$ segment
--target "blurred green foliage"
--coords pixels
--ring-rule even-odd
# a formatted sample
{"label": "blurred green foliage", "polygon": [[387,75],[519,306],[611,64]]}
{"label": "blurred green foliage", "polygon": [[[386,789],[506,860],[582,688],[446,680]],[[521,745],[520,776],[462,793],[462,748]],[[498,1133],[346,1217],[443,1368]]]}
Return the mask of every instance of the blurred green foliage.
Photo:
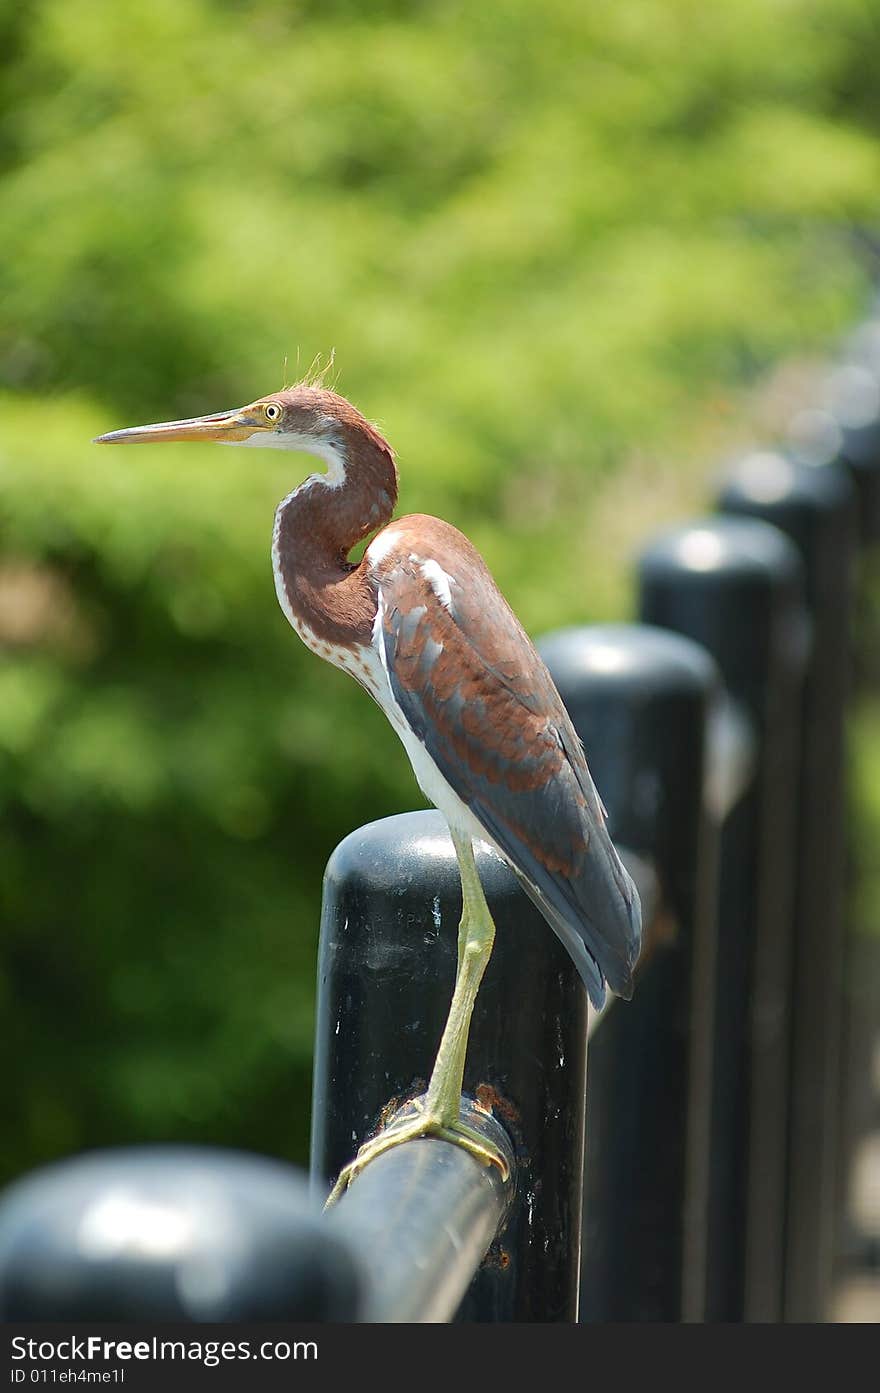
{"label": "blurred green foliage", "polygon": [[311,466],[291,456],[185,447],[120,452],[94,449],[89,438],[113,426],[223,408],[264,393],[334,346],[343,390],[384,427],[400,453],[403,507],[441,513],[469,531],[531,629],[619,614],[626,601],[628,559],[622,545],[707,486],[705,446],[737,411],[742,392],[777,358],[823,345],[857,312],[869,275],[858,255],[861,229],[877,226],[879,177],[878,0],[631,1],[598,7],[571,0],[354,4],[354,0],[25,0],[0,12],[0,376],[5,387],[0,446],[0,912],[3,936],[0,1004],[8,1031],[5,1173],[82,1146],[154,1138],[221,1140],[305,1159],[314,956],[322,866],[336,841],[355,825],[420,801],[403,755],[377,709],[342,675],[317,662],[287,628],[274,601],[267,552],[274,504]]}

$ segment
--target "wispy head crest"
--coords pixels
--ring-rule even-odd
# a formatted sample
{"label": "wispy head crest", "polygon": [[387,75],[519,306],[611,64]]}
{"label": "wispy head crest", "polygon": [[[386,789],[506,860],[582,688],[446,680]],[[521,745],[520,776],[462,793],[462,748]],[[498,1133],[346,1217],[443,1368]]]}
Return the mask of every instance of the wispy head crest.
{"label": "wispy head crest", "polygon": [[288,359],[285,355],[283,370],[284,382],[283,391],[293,387],[300,387],[335,390],[339,379],[339,374],[335,364],[335,348],[331,348],[326,357],[321,353],[316,354],[306,371],[300,376],[300,352],[297,348],[296,361],[297,376],[294,382],[288,381]]}

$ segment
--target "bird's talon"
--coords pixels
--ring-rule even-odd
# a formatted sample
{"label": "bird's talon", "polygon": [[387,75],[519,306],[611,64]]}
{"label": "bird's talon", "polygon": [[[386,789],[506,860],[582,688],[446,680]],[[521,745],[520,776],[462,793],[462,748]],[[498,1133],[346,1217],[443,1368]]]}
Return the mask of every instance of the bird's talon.
{"label": "bird's talon", "polygon": [[[503,1152],[474,1129],[459,1121],[446,1125],[425,1112],[424,1104],[416,1100],[409,1105],[406,1116],[394,1120],[375,1137],[362,1144],[353,1160],[343,1168],[325,1203],[325,1211],[334,1206],[360,1173],[368,1164],[393,1147],[412,1140],[431,1138],[447,1141],[464,1149],[484,1166],[496,1165],[501,1173],[502,1182],[506,1183],[510,1177],[511,1167]],[[411,1109],[415,1109],[417,1115],[413,1117]]]}

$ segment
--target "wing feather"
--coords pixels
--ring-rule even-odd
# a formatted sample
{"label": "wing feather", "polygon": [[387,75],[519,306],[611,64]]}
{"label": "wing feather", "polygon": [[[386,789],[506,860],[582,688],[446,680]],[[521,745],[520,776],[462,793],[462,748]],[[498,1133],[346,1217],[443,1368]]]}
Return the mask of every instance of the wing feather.
{"label": "wing feather", "polygon": [[[376,576],[382,599],[380,643],[394,698],[446,781],[469,808],[519,876],[524,887],[573,957],[595,1004],[603,1002],[605,980],[616,993],[629,997],[640,943],[640,908],[637,892],[608,835],[604,808],[591,778],[581,743],[546,667],[477,554],[460,532],[433,519],[403,519],[397,527],[421,521],[417,538],[388,549]],[[444,572],[442,592],[437,587],[437,566]]]}

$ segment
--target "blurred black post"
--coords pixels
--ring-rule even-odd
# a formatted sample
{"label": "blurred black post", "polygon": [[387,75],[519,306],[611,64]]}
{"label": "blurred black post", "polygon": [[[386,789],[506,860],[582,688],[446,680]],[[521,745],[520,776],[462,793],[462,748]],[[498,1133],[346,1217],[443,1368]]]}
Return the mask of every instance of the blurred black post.
{"label": "blurred black post", "polygon": [[[757,521],[721,517],[693,523],[658,538],[641,557],[641,615],[703,643],[718,663],[732,704],[723,720],[745,722],[753,738],[753,771],[746,787],[714,790],[713,804],[721,826],[717,957],[715,962],[713,1069],[706,1315],[707,1321],[780,1320],[782,1316],[789,1048],[789,1009],[794,880],[799,701],[808,634],[798,554],[778,530]],[[725,779],[724,729],[717,728],[715,768]]]}
{"label": "blurred black post", "polygon": [[18,1181],[0,1198],[0,1320],[11,1321],[355,1321],[363,1308],[365,1290],[354,1246],[328,1227],[310,1199],[305,1175],[282,1163],[246,1153],[182,1146],[148,1146],[85,1154],[48,1167]]}
{"label": "blurred black post", "polygon": [[854,489],[844,465],[804,463],[781,454],[757,453],[744,457],[733,469],[719,499],[723,511],[771,521],[793,541],[802,558],[812,635],[803,694],[799,788],[794,796],[799,818],[794,943],[788,1185],[784,1311],[787,1320],[814,1321],[826,1318],[833,1252],[840,1045],[844,932],[844,713],[849,681],[849,628],[856,521]]}
{"label": "blurred black post", "polygon": [[709,985],[714,938],[715,854],[704,804],[706,725],[717,688],[715,667],[704,650],[682,638],[644,626],[569,629],[549,636],[539,645],[585,745],[596,784],[608,809],[612,836],[652,861],[659,881],[660,910],[648,921],[633,1002],[613,1002],[590,1041],[581,1319],[588,1321],[675,1321],[701,1318],[709,1091]]}
{"label": "blurred black post", "polygon": [[[454,849],[441,813],[422,811],[396,816],[358,829],[337,847],[326,870],[320,944],[312,1146],[312,1177],[323,1190],[378,1125],[386,1108],[424,1091],[451,1000],[462,892]],[[492,1109],[515,1145],[517,1188],[510,1219],[473,1282],[461,1308],[460,1318],[483,1321],[556,1321],[576,1318],[582,1184],[587,998],[572,962],[506,865],[488,851],[478,851],[478,867],[497,928],[495,949],[475,1006],[464,1089]]]}
{"label": "blurred black post", "polygon": [[[841,1123],[837,1170],[837,1230],[835,1276],[843,1279],[835,1294],[838,1301],[854,1290],[863,1274],[876,1283],[880,1257],[875,1233],[872,1237],[870,1212],[854,1201],[870,1135],[877,1130],[877,1082],[872,1060],[880,1011],[880,943],[876,931],[876,902],[872,896],[859,893],[859,877],[864,881],[875,858],[866,827],[856,826],[848,848],[848,883],[856,887],[847,907],[839,1113]],[[825,385],[825,413],[805,412],[792,423],[791,434],[797,444],[814,443],[818,428],[827,456],[851,469],[857,492],[861,549],[858,559],[854,617],[852,708],[858,727],[874,718],[880,686],[880,372],[880,298],[872,315],[856,327],[845,343],[843,360]],[[853,801],[853,814],[867,822],[858,794]],[[864,735],[860,735],[853,753],[863,759]]]}
{"label": "blurred black post", "polygon": [[847,358],[829,374],[822,387],[823,406],[798,413],[788,427],[793,453],[803,461],[816,465],[836,463],[845,466],[853,476],[858,502],[859,531],[864,544],[880,541],[880,319],[867,321],[853,335],[847,347]]}

